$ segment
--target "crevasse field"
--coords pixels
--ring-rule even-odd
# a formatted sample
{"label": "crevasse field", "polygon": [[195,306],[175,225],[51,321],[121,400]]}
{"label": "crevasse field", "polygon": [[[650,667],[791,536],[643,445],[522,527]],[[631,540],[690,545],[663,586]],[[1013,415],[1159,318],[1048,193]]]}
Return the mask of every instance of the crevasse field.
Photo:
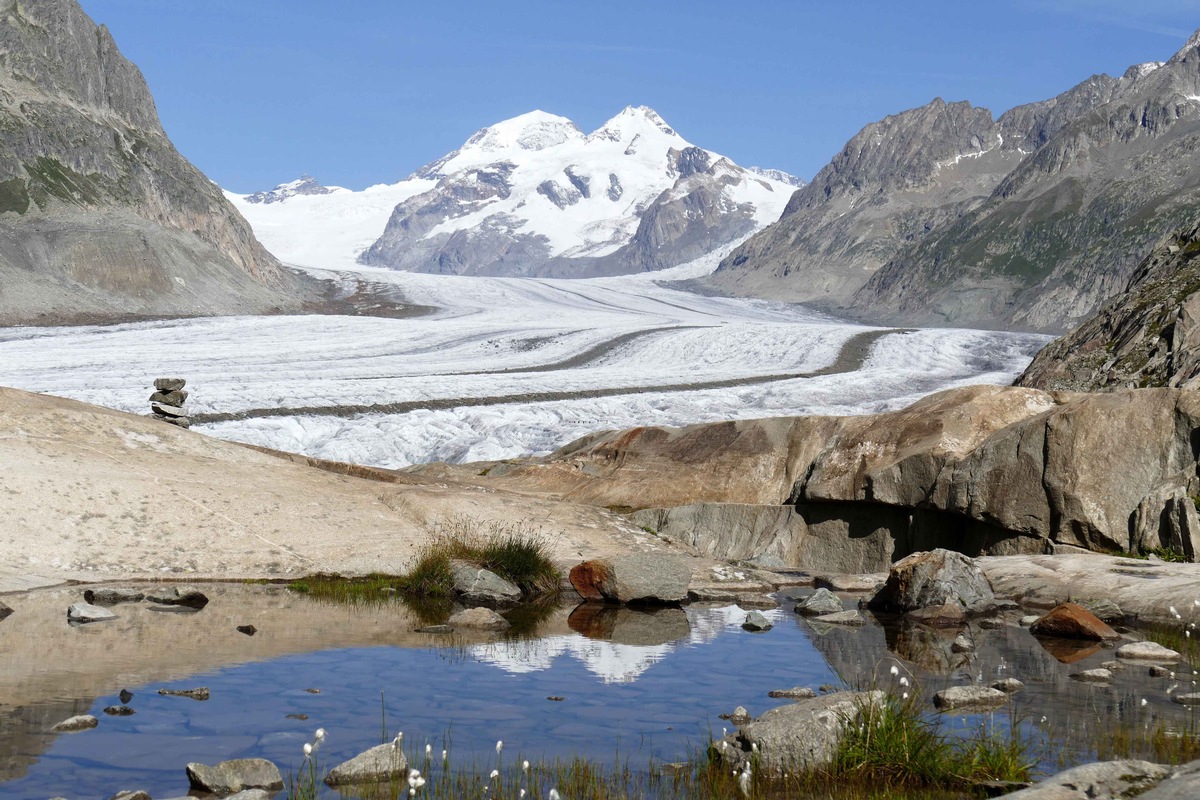
{"label": "crevasse field", "polygon": [[208,318],[106,326],[0,329],[0,384],[68,397],[135,413],[149,413],[148,398],[155,376],[187,377],[195,429],[215,436],[342,461],[389,467],[439,460],[462,462],[547,453],[593,430],[796,414],[858,414],[902,407],[933,391],[971,383],[1008,383],[1028,362],[1047,337],[972,330],[869,331],[794,306],[766,301],[703,297],[656,283],[712,269],[718,254],[702,263],[648,276],[567,281],[437,276],[364,269],[321,273],[340,280],[373,283],[437,311],[414,318],[308,316]]}

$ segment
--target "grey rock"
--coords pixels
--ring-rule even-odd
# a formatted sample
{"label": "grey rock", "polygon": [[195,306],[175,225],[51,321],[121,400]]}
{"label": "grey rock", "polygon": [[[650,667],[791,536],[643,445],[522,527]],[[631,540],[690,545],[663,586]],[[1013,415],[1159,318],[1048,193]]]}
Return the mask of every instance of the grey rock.
{"label": "grey rock", "polygon": [[837,613],[843,610],[843,602],[837,595],[825,588],[819,588],[811,595],[796,606],[795,612],[805,616],[819,616],[828,614]]}
{"label": "grey rock", "polygon": [[258,629],[252,624],[245,625],[240,625],[236,627],[236,630],[241,633],[248,636],[254,636],[257,632]]}
{"label": "grey rock", "polygon": [[1098,800],[1103,797],[1113,799],[1151,796],[1147,792],[1171,773],[1171,767],[1141,761],[1127,760],[1122,761],[1098,762],[1075,767],[1045,779],[1029,788],[1003,796],[1008,800]]}
{"label": "grey rock", "polygon": [[751,611],[746,617],[742,625],[743,629],[753,632],[762,632],[769,631],[773,626],[771,622],[762,614],[756,611]]}
{"label": "grey rock", "polygon": [[1195,706],[1200,705],[1200,692],[1192,692],[1194,693],[1175,694],[1171,696],[1172,701],[1178,704],[1188,706]]}
{"label": "grey rock", "polygon": [[570,570],[570,579],[577,592],[586,599],[615,601],[625,603],[680,603],[687,599],[691,573],[690,567],[678,558],[650,553],[635,553],[578,564]]}
{"label": "grey rock", "polygon": [[333,768],[324,779],[329,786],[344,786],[385,781],[407,775],[408,764],[402,748],[396,747],[391,743],[386,743],[374,747]]}
{"label": "grey rock", "polygon": [[1101,620],[1107,623],[1121,622],[1124,618],[1125,614],[1118,605],[1110,600],[1104,599],[1094,599],[1090,600],[1081,600],[1077,603]]}
{"label": "grey rock", "polygon": [[994,708],[1004,705],[1009,701],[1009,695],[1001,690],[983,686],[974,685],[950,687],[934,694],[934,706],[941,710],[983,709]]}
{"label": "grey rock", "polygon": [[97,727],[98,721],[96,717],[91,715],[77,715],[69,718],[53,726],[52,730],[56,732],[76,732]]}
{"label": "grey rock", "polygon": [[151,410],[157,415],[167,417],[181,418],[187,416],[187,412],[183,408],[156,402],[151,402]]}
{"label": "grey rock", "polygon": [[152,404],[158,404],[175,407],[182,407],[190,393],[185,390],[166,391],[168,392],[159,391],[152,394],[149,399]]}
{"label": "grey rock", "polygon": [[875,593],[885,582],[888,575],[877,573],[857,573],[853,574],[830,574],[815,576],[815,586],[843,592],[866,592]]}
{"label": "grey rock", "polygon": [[207,701],[210,697],[210,690],[206,687],[195,688],[182,690],[162,689],[158,690],[158,695],[184,697],[200,701]]}
{"label": "grey rock", "polygon": [[953,641],[951,645],[951,651],[957,653],[966,653],[975,651],[975,646],[971,639],[963,634],[959,634]]}
{"label": "grey rock", "polygon": [[224,761],[211,766],[195,762],[187,764],[186,771],[191,787],[194,789],[224,796],[250,789],[278,790],[283,788],[283,780],[279,770],[272,762],[259,758],[247,758]]}
{"label": "grey rock", "polygon": [[313,176],[304,174],[298,180],[276,186],[272,191],[262,191],[249,195],[245,198],[248,203],[257,204],[270,204],[280,202],[295,196],[316,196],[330,194],[333,190],[320,184]]}
{"label": "grey rock", "polygon": [[97,587],[84,590],[85,601],[90,604],[104,606],[114,605],[129,602],[139,602],[145,598],[144,593],[138,590],[126,587]]}
{"label": "grey rock", "polygon": [[1026,628],[1030,627],[1041,618],[1041,615],[1034,614],[1032,615],[1025,615],[1020,618],[1019,625]]}
{"label": "grey rock", "polygon": [[189,417],[185,416],[156,416],[156,419],[181,428],[187,429],[191,427],[191,422]]}
{"label": "grey rock", "polygon": [[76,603],[68,607],[67,614],[68,621],[76,623],[87,623],[117,619],[117,615],[105,608],[85,603]]}
{"label": "grey rock", "polygon": [[976,563],[967,556],[944,549],[937,549],[932,551],[915,553],[895,563],[889,572],[887,583],[870,601],[871,607],[889,611],[902,612],[933,606],[958,604],[969,613],[983,613],[995,607],[995,596],[987,579]]}
{"label": "grey rock", "polygon": [[413,632],[435,634],[449,634],[454,632],[454,627],[448,624],[437,624],[420,627],[413,630],[415,631]]}
{"label": "grey rock", "polygon": [[446,622],[452,628],[461,628],[498,631],[507,629],[511,624],[495,611],[488,608],[479,607],[460,611],[454,614]]}
{"label": "grey rock", "polygon": [[1123,645],[1117,649],[1116,654],[1118,658],[1133,660],[1145,660],[1163,663],[1173,663],[1180,660],[1180,654],[1176,651],[1170,649],[1151,641],[1144,641]]}
{"label": "grey rock", "polygon": [[1077,673],[1073,673],[1070,677],[1081,682],[1091,683],[1106,684],[1111,683],[1113,676],[1112,672],[1105,668],[1094,668],[1096,669],[1085,670]]}
{"label": "grey rock", "polygon": [[126,790],[119,792],[111,797],[110,800],[152,800],[151,795],[144,791],[138,790]]}
{"label": "grey rock", "polygon": [[841,692],[805,699],[770,710],[740,729],[737,738],[742,752],[747,753],[757,750],[761,770],[772,775],[800,769],[820,769],[830,764],[848,726],[856,723],[863,709],[884,702],[883,692]]}
{"label": "grey rock", "polygon": [[770,698],[798,699],[804,699],[811,698],[816,696],[816,691],[809,687],[792,687],[794,688],[783,690],[773,690],[767,693]]}
{"label": "grey rock", "polygon": [[827,614],[811,618],[813,622],[837,625],[854,626],[861,626],[865,625],[865,620],[861,614],[856,610],[852,609],[831,614]]}
{"label": "grey rock", "polygon": [[1012,694],[1024,688],[1024,683],[1018,679],[1012,677],[995,681],[989,685],[992,688],[1003,692],[1007,694]]}
{"label": "grey rock", "polygon": [[106,715],[115,716],[130,716],[136,714],[136,710],[126,705],[115,705],[106,707],[102,710]]}
{"label": "grey rock", "polygon": [[519,602],[522,592],[518,586],[490,571],[461,561],[452,561],[451,568],[454,591],[461,596],[462,601],[466,603],[496,605],[510,605]]}
{"label": "grey rock", "polygon": [[132,692],[127,689],[122,689],[118,694],[119,701],[123,704],[127,704],[133,699],[134,695]]}
{"label": "grey rock", "polygon": [[1139,795],[1140,800],[1192,800],[1200,796],[1200,761],[1193,761],[1174,769],[1171,774],[1155,787],[1144,794]]}
{"label": "grey rock", "polygon": [[171,606],[180,606],[197,610],[203,609],[209,603],[209,598],[202,592],[192,587],[176,587],[166,591],[148,594],[146,598],[149,602]]}
{"label": "grey rock", "polygon": [[1168,668],[1160,665],[1151,665],[1148,670],[1148,673],[1150,677],[1164,678],[1169,676],[1171,672]]}
{"label": "grey rock", "polygon": [[183,390],[186,385],[186,379],[180,378],[161,377],[155,379],[154,384],[155,390],[161,392],[178,392]]}
{"label": "grey rock", "polygon": [[729,721],[735,726],[742,726],[751,722],[752,718],[747,709],[742,706],[738,706],[729,716]]}

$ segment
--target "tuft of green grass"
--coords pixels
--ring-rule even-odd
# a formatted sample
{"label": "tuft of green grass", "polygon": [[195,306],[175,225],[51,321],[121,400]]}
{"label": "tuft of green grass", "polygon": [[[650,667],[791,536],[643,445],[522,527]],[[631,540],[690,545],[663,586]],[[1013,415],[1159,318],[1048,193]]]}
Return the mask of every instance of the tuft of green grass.
{"label": "tuft of green grass", "polygon": [[849,726],[836,755],[833,768],[836,775],[901,787],[931,786],[949,782],[954,773],[953,748],[937,730],[937,724],[924,716],[919,704],[919,693],[913,692],[910,697],[904,698],[889,694],[882,703],[864,702],[857,722]]}

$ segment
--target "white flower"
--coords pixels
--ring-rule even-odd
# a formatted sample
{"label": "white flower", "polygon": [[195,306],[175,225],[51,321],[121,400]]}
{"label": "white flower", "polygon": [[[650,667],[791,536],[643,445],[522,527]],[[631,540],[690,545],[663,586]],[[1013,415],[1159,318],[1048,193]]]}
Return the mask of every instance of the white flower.
{"label": "white flower", "polygon": [[497,769],[493,769],[489,776],[492,780],[498,777],[500,773]]}
{"label": "white flower", "polygon": [[320,741],[324,739],[326,735],[326,732],[324,728],[318,728],[314,735],[315,740]]}
{"label": "white flower", "polygon": [[432,745],[427,743],[425,749],[426,758],[431,757],[432,753]]}
{"label": "white flower", "polygon": [[524,760],[522,764],[522,770],[527,773],[530,768],[530,763],[528,760]]}
{"label": "white flower", "polygon": [[498,755],[500,754],[503,748],[503,740],[498,740],[495,748]]}
{"label": "white flower", "polygon": [[896,676],[899,674],[899,670],[898,666],[894,665],[890,668],[890,672],[892,676]]}
{"label": "white flower", "polygon": [[1145,707],[1146,706],[1148,702],[1146,698],[1142,698],[1140,702],[1141,707]]}
{"label": "white flower", "polygon": [[448,759],[448,752],[445,748],[442,751],[442,758],[443,762],[447,761]]}
{"label": "white flower", "polygon": [[900,680],[900,685],[905,686],[909,686],[909,681],[907,677],[902,677]]}
{"label": "white flower", "polygon": [[313,747],[311,743],[304,743],[303,748],[304,757],[307,759],[311,757],[313,751]]}
{"label": "white flower", "polygon": [[1175,607],[1173,606],[1169,606],[1169,613],[1174,616],[1179,617],[1179,615]]}
{"label": "white flower", "polygon": [[526,793],[526,789],[521,789],[519,792],[518,800],[520,800],[525,797]]}
{"label": "white flower", "polygon": [[750,769],[746,768],[742,773],[738,780],[738,786],[743,795],[748,797],[750,795],[752,778]]}
{"label": "white flower", "polygon": [[561,800],[561,797],[559,793],[556,789],[551,789],[548,794],[548,800]]}
{"label": "white flower", "polygon": [[904,692],[902,695],[902,699],[907,700],[909,696],[909,694],[908,692]]}

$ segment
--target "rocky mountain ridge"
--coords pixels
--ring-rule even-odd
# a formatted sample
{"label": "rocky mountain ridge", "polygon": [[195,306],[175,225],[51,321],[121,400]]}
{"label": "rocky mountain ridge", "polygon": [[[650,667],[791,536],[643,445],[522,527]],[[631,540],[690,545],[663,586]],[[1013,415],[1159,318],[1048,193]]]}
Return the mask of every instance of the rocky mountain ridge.
{"label": "rocky mountain ridge", "polygon": [[1124,291],[1112,298],[1091,318],[1069,334],[1046,346],[1017,380],[1017,385],[1046,389],[1064,389],[1078,391],[1109,391],[1121,388],[1156,387],[1200,388],[1200,217],[1163,240],[1139,266]]}
{"label": "rocky mountain ridge", "polygon": [[0,11],[0,222],[0,323],[115,319],[140,316],[221,313],[251,313],[292,308],[317,295],[315,286],[287,271],[257,242],[248,226],[211,182],[177,152],[161,127],[153,99],[139,70],[122,56],[106,27],[95,25],[74,0],[25,0],[4,3]]}
{"label": "rocky mountain ridge", "polygon": [[[457,149],[419,169],[406,180],[357,192],[301,181],[282,185],[272,192],[230,197],[284,258],[315,247],[298,244],[333,217],[343,229],[320,234],[323,239],[347,238],[342,257],[356,257],[359,263],[415,271],[452,274],[578,277],[656,270],[680,264],[735,243],[777,218],[800,179],[775,171],[741,167],[718,154],[690,144],[649,107],[628,107],[588,135],[566,118],[536,110],[479,130]],[[343,231],[348,219],[356,220],[352,242]],[[320,191],[325,197],[299,197]]]}
{"label": "rocky mountain ridge", "polygon": [[986,110],[940,101],[867,125],[807,187],[798,191],[779,222],[750,239],[726,258],[708,282],[718,289],[741,294],[771,293],[832,308],[856,317],[888,322],[1019,327],[1034,330],[1061,330],[1077,323],[1126,282],[1136,265],[1165,231],[1180,225],[1200,203],[1200,33],[1167,61],[1134,65],[1120,79],[1097,74],[1054,98],[1014,108],[994,120]]}

